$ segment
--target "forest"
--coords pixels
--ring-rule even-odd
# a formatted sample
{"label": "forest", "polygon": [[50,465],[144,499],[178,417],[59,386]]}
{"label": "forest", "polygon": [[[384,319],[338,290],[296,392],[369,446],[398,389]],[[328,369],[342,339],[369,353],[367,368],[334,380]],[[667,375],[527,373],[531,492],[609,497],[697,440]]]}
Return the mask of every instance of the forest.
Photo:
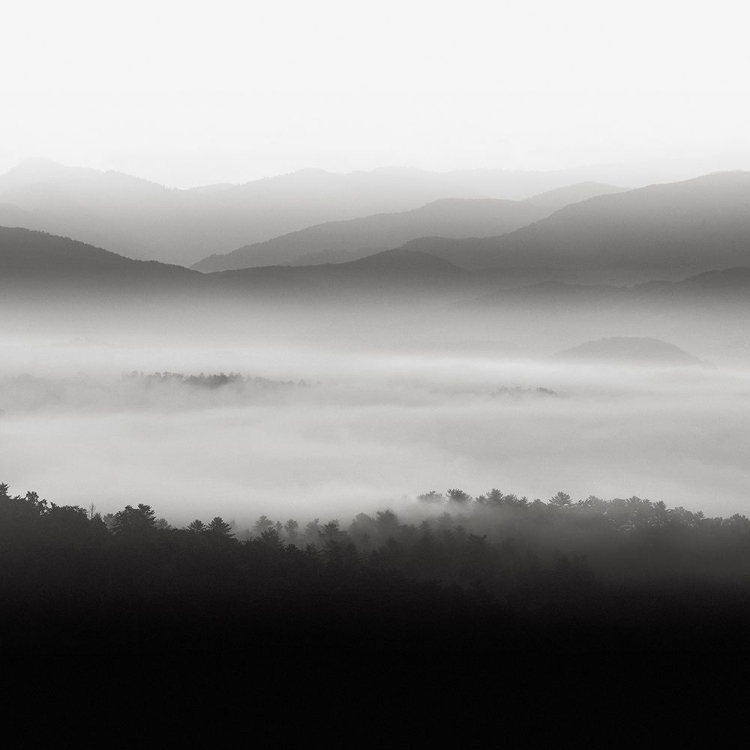
{"label": "forest", "polygon": [[389,509],[357,514],[350,522],[259,518],[251,529],[240,531],[218,516],[176,529],[143,502],[103,516],[94,509],[48,502],[33,492],[14,496],[7,484],[0,484],[0,596],[4,603],[0,649],[7,654],[126,655],[220,653],[237,658],[328,649],[333,653],[395,652],[460,653],[476,651],[506,653],[701,653],[748,651],[744,625],[750,612],[750,521],[746,516],[716,517],[635,497],[606,500],[595,497],[575,501],[563,491],[548,500],[531,500],[495,489],[474,498],[459,488],[423,493],[400,515]]}

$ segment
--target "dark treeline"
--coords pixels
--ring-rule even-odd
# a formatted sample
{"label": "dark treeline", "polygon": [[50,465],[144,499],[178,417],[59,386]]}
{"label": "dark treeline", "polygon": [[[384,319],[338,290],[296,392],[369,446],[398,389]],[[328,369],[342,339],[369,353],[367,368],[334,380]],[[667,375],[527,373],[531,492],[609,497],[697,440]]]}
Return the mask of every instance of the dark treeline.
{"label": "dark treeline", "polygon": [[745,517],[715,518],[635,497],[607,501],[593,497],[575,503],[562,491],[546,502],[507,495],[495,489],[474,499],[460,489],[424,494],[405,519],[390,510],[357,515],[351,523],[276,521],[262,515],[252,529],[239,533],[220,517],[174,529],[148,505],[129,506],[104,518],[92,509],[48,503],[32,492],[16,497],[0,484],[0,594],[4,606],[2,648],[13,652],[110,654],[222,650],[244,654],[313,649],[497,650],[510,652],[673,651],[747,650],[746,627],[750,622],[750,521]]}
{"label": "dark treeline", "polygon": [[[192,375],[169,372],[145,373],[138,371],[123,374],[123,378],[130,381],[141,382],[147,385],[171,383],[210,389],[214,389],[229,385],[250,386],[269,388],[289,387],[296,385],[291,381],[276,381],[258,376],[245,376],[239,373],[215,373]],[[305,385],[304,381],[300,381],[299,385]]]}
{"label": "dark treeline", "polygon": [[285,381],[231,372],[188,374],[177,372],[164,372],[146,373],[135,371],[125,373],[117,380],[80,375],[64,378],[35,377],[28,374],[0,377],[0,414],[65,408],[105,410],[109,408],[178,408],[207,406],[233,402],[253,402],[259,399],[272,398],[310,387],[306,381]]}

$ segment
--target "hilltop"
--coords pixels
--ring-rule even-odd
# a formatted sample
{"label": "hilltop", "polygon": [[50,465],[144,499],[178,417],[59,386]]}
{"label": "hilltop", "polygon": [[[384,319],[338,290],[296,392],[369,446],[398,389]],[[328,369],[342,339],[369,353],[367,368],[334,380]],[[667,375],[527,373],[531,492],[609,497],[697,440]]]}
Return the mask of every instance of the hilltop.
{"label": "hilltop", "polygon": [[646,337],[610,337],[584,343],[576,347],[557,352],[556,358],[571,361],[581,361],[597,363],[660,365],[697,365],[702,364],[700,360],[673,344],[658,339]]}

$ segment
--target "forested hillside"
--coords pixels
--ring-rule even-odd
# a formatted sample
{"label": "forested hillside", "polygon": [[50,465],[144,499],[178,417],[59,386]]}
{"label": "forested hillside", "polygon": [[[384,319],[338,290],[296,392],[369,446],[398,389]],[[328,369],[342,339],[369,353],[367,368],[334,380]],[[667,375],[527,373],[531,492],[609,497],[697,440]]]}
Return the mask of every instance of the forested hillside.
{"label": "forested hillside", "polygon": [[388,509],[355,517],[350,523],[259,519],[251,530],[238,531],[220,517],[174,529],[145,503],[103,517],[92,509],[55,505],[32,493],[12,496],[7,485],[0,485],[0,591],[4,605],[2,649],[40,653],[143,653],[193,650],[247,655],[261,647],[305,650],[313,648],[372,650],[554,652],[748,650],[742,619],[750,612],[750,521],[745,517],[715,518],[635,497],[607,501],[593,497],[575,502],[562,491],[547,501],[522,499],[495,489],[474,499],[458,488],[420,495],[405,519]]}

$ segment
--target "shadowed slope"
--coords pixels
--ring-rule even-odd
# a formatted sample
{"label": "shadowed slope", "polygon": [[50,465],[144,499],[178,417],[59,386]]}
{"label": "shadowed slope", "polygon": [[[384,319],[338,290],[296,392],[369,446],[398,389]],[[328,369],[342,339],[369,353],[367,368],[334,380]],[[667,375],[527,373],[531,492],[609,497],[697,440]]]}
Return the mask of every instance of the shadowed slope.
{"label": "shadowed slope", "polygon": [[728,172],[715,174],[683,182],[650,186],[617,194],[597,197],[565,207],[548,218],[500,238],[462,240],[424,239],[406,244],[407,248],[430,253],[468,269],[502,269],[510,272],[527,271],[530,278],[620,282],[645,281],[653,277],[675,278],[716,268],[750,264],[750,172]]}
{"label": "shadowed slope", "polygon": [[52,282],[60,286],[75,286],[82,284],[126,285],[133,282],[176,285],[187,284],[195,279],[200,279],[200,275],[183,267],[150,261],[138,261],[68,238],[25,229],[0,227],[0,278],[5,285],[44,282]]}
{"label": "shadowed slope", "polygon": [[[324,222],[341,221],[379,213],[409,211],[441,198],[520,198],[581,179],[577,173],[521,173],[498,170],[475,170],[441,173],[410,169],[383,169],[336,174],[314,168],[237,185],[215,185],[192,190],[169,189],[158,184],[116,172],[67,167],[46,159],[31,159],[0,176],[0,203],[12,204],[32,215],[19,215],[20,226],[59,233],[63,221],[73,238],[134,258],[192,264],[211,253],[229,252],[249,243],[259,243]],[[407,237],[394,244],[403,244]]]}
{"label": "shadowed slope", "polygon": [[60,295],[91,294],[111,294],[118,291],[148,290],[154,298],[175,293],[187,296],[198,293],[206,299],[224,300],[228,293],[235,299],[279,300],[294,299],[300,296],[333,299],[356,298],[365,294],[375,297],[393,295],[409,298],[413,294],[454,293],[475,294],[483,289],[473,274],[431,255],[396,249],[344,264],[294,267],[275,266],[207,274],[152,261],[137,261],[70,239],[23,229],[0,228],[0,284],[8,292],[23,292],[30,289],[54,291]]}
{"label": "shadowed slope", "polygon": [[443,199],[407,212],[374,215],[345,221],[331,222],[314,226],[261,243],[245,246],[225,255],[212,255],[195,264],[192,268],[205,272],[229,270],[270,265],[307,265],[347,262],[380,250],[399,246],[413,239],[426,236],[457,237],[482,237],[500,235],[527,225],[548,215],[552,209],[514,201],[485,199]]}

